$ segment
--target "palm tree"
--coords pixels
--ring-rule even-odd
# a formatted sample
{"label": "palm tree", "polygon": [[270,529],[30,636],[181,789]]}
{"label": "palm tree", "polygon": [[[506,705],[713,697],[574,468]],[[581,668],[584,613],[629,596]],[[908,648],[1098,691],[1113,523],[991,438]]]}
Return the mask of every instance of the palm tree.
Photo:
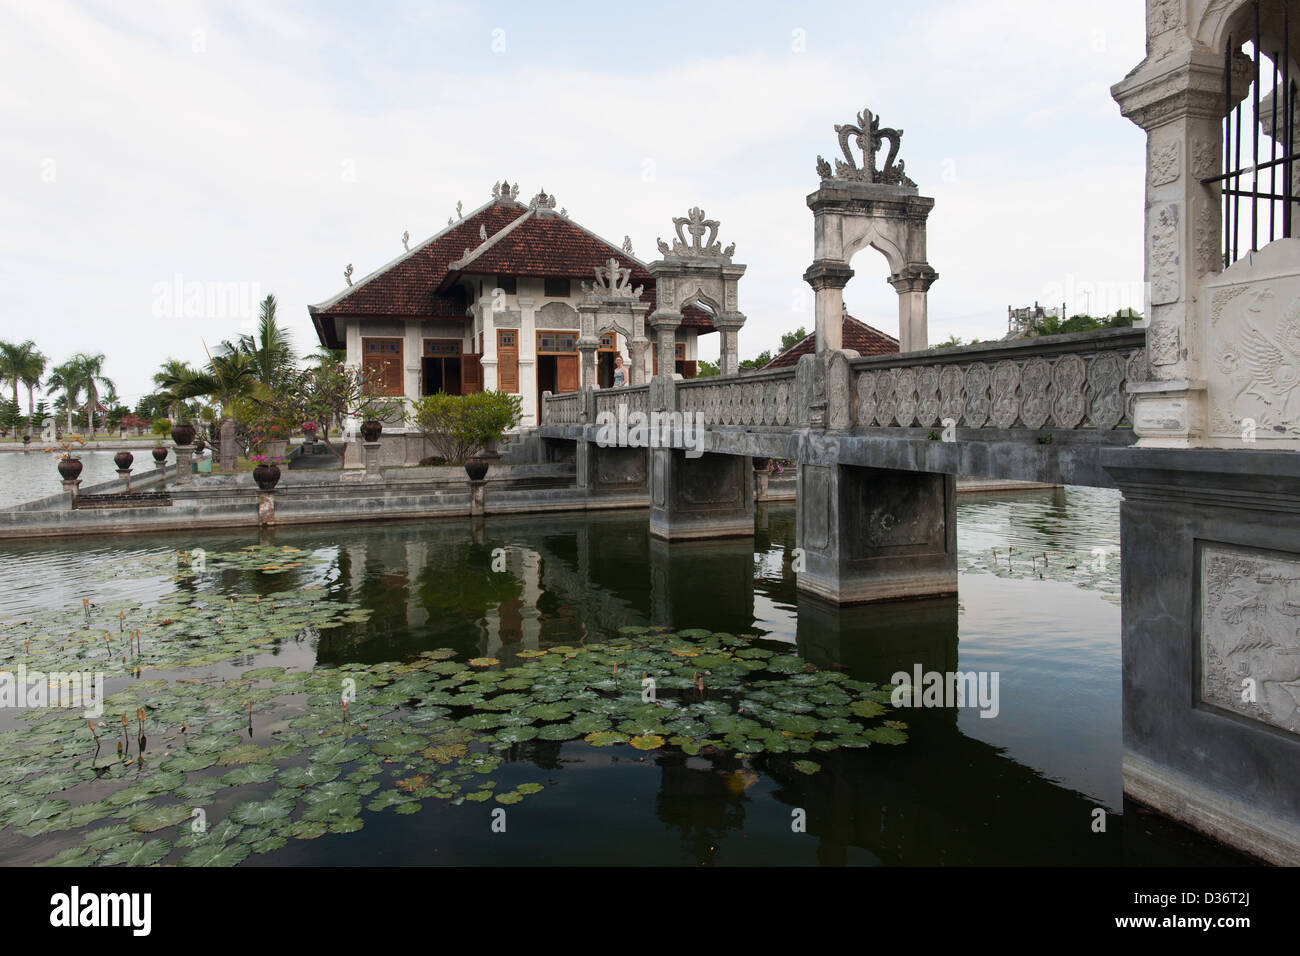
{"label": "palm tree", "polygon": [[34,408],[34,388],[39,384],[45,370],[46,358],[31,340],[16,344],[0,341],[0,381],[7,381],[12,385],[14,406],[18,406],[18,388],[20,384],[26,385],[29,395],[28,433],[30,430],[30,421]]}
{"label": "palm tree", "polygon": [[64,363],[54,369],[48,384],[63,391],[66,397],[69,411],[69,431],[72,427],[71,412],[77,398],[84,392],[86,396],[86,405],[89,428],[93,431],[95,427],[94,413],[104,389],[111,393],[116,393],[116,385],[102,374],[105,357],[102,353],[91,354],[77,353]]}
{"label": "palm tree", "polygon": [[256,380],[271,390],[282,384],[295,370],[296,357],[289,334],[278,325],[276,318],[276,298],[269,294],[260,305],[261,312],[257,335],[241,335],[236,342],[223,341],[221,348],[228,356],[238,353],[249,357],[253,362]]}
{"label": "palm tree", "polygon": [[197,371],[185,366],[174,374],[164,374],[156,378],[168,399],[176,403],[191,398],[204,397],[210,398],[221,404],[224,413],[238,399],[252,394],[258,384],[256,364],[251,356],[237,351],[211,356],[207,369]]}
{"label": "palm tree", "polygon": [[[154,384],[163,390],[167,389],[167,382],[177,382],[182,381],[197,374],[195,369],[187,362],[169,358],[152,377]],[[173,422],[178,420],[178,412],[181,399],[167,392],[164,397],[169,402],[168,413]]]}

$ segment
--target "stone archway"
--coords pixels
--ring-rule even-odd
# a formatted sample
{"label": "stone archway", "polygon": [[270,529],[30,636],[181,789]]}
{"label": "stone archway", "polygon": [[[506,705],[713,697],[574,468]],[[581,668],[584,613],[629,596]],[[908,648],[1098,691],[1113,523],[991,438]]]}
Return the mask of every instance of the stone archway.
{"label": "stone archway", "polygon": [[[901,352],[922,350],[928,346],[927,294],[937,275],[926,259],[926,221],[935,200],[920,195],[914,182],[906,176],[902,160],[895,162],[903,131],[882,127],[870,110],[862,110],[855,124],[835,125],[844,159],[835,159],[835,169],[819,155],[817,169],[822,184],[806,201],[814,215],[814,261],[804,276],[815,291],[816,346],[818,353],[842,349],[843,288],[854,274],[850,264],[855,253],[869,246],[883,254],[890,268],[889,281],[899,295],[899,336]],[[887,140],[890,147],[883,169],[876,169],[876,155]],[[849,146],[852,141],[862,153],[861,167]]]}

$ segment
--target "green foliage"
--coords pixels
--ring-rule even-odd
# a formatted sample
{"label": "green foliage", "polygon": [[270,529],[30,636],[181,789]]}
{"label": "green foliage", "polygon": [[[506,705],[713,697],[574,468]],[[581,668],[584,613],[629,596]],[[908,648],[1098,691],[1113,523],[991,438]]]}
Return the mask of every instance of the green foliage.
{"label": "green foliage", "polygon": [[158,417],[153,422],[151,428],[152,433],[158,435],[168,435],[172,427],[172,423],[167,417]]}
{"label": "green foliage", "polygon": [[497,391],[485,391],[458,396],[439,393],[421,398],[414,406],[413,421],[447,463],[461,463],[490,442],[501,438],[506,431],[518,424],[521,416],[521,397]]}
{"label": "green foliage", "polygon": [[1110,328],[1131,327],[1134,321],[1141,318],[1140,314],[1130,308],[1116,311],[1115,315],[1098,318],[1085,314],[1076,314],[1063,321],[1054,315],[1037,320],[1031,331],[1031,335],[1055,335]]}
{"label": "green foliage", "polygon": [[768,363],[773,357],[770,350],[765,350],[755,357],[756,358],[743,360],[739,362],[739,369],[760,369]]}
{"label": "green foliage", "polygon": [[795,331],[783,334],[781,340],[781,352],[790,348],[807,337],[808,333],[805,327],[801,326]]}
{"label": "green foliage", "polygon": [[711,377],[718,376],[720,372],[719,364],[700,359],[697,363],[697,377]]}

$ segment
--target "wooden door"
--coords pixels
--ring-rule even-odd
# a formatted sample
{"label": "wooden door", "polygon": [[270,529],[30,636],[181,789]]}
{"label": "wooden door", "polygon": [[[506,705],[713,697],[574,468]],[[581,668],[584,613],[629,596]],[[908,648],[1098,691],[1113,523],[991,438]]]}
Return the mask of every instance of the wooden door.
{"label": "wooden door", "polygon": [[558,355],[556,359],[557,371],[556,375],[557,379],[556,388],[557,393],[577,392],[579,385],[579,355]]}

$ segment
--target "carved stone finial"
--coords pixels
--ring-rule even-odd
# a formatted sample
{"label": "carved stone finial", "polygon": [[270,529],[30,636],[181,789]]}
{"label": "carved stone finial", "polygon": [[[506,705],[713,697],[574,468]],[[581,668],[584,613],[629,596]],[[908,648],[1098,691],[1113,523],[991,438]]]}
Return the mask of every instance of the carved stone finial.
{"label": "carved stone finial", "polygon": [[410,236],[409,231],[404,231],[402,235],[402,240],[405,251],[409,251],[409,238]]}
{"label": "carved stone finial", "polygon": [[[852,181],[916,187],[915,183],[906,176],[903,162],[895,163],[904,130],[881,127],[879,119],[867,108],[858,114],[856,124],[838,124],[834,126],[845,160],[836,159],[833,177],[830,165],[822,156],[817,157],[816,171],[821,179],[833,178]],[[884,140],[889,140],[890,148],[883,168],[877,170],[876,157]],[[862,154],[862,165],[859,167],[850,149],[850,140],[855,143]]]}
{"label": "carved stone finial", "polygon": [[509,199],[517,199],[519,192],[519,186],[517,182],[510,187],[509,192]]}
{"label": "carved stone finial", "polygon": [[352,287],[352,281],[351,277],[353,273],[353,265],[350,263],[346,265],[344,272],[344,276],[348,286]]}
{"label": "carved stone finial", "polygon": [[459,199],[456,205],[456,217],[463,220],[462,203]]}
{"label": "carved stone finial", "polygon": [[501,183],[499,182],[495,182],[492,188],[492,195],[494,199],[500,198],[501,194]]}
{"label": "carved stone finial", "polygon": [[554,209],[556,206],[556,198],[552,195],[548,195],[543,189],[530,200],[529,207],[533,209]]}
{"label": "carved stone finial", "polygon": [[564,218],[568,218],[567,207],[562,207],[560,210],[559,215]]}
{"label": "carved stone finial", "polygon": [[485,224],[480,224],[479,236],[481,241],[486,241],[488,237]]}
{"label": "carved stone finial", "polygon": [[[720,258],[730,261],[730,257],[734,251],[734,242],[724,251],[716,238],[720,224],[717,220],[707,219],[703,210],[698,207],[692,207],[686,217],[678,217],[673,219],[677,237],[673,242],[671,249],[660,239],[657,240],[659,251],[665,256],[672,256],[680,258],[698,258],[705,257]],[[690,240],[683,232],[684,228],[690,235]]]}
{"label": "carved stone finial", "polygon": [[629,256],[633,255],[633,248],[630,236],[625,235],[622,246],[623,251]]}
{"label": "carved stone finial", "polygon": [[453,225],[453,217],[449,216],[447,223],[448,227],[449,226]]}
{"label": "carved stone finial", "polygon": [[608,298],[639,298],[643,287],[639,286],[633,288],[630,284],[632,269],[628,267],[622,267],[617,259],[610,257],[604,265],[595,267],[595,281],[591,283],[583,282],[582,287],[588,299],[593,300]]}

